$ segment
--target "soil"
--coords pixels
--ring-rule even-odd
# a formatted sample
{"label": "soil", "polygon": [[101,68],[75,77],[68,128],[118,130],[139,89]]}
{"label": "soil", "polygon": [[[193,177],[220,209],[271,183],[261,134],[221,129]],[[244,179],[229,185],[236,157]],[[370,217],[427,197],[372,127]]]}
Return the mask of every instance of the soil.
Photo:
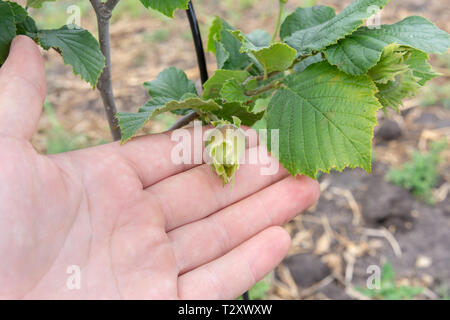
{"label": "soil", "polygon": [[[450,156],[448,150],[444,154],[445,160],[442,164],[440,182],[434,192],[437,198],[436,205],[430,206],[418,201],[408,192],[387,182],[384,177],[390,167],[396,167],[408,160],[412,149],[426,150],[431,141],[450,137],[450,110],[438,104],[424,108],[419,97],[406,102],[401,116],[393,113],[388,120],[381,112],[375,138],[375,161],[370,175],[361,170],[348,170],[321,176],[322,195],[317,205],[285,226],[293,238],[290,254],[276,270],[268,298],[297,299],[359,299],[364,298],[354,290],[354,286],[364,286],[367,278],[367,267],[371,265],[381,266],[385,261],[391,262],[396,270],[396,279],[399,284],[421,285],[429,289],[420,297],[432,299],[450,295],[450,200],[447,194],[450,183]],[[147,16],[137,18],[124,16],[111,26],[114,93],[119,111],[134,111],[147,100],[148,96],[142,86],[143,82],[153,79],[164,67],[175,66],[183,69],[200,86],[199,77],[193,45],[188,33],[189,25],[183,13],[178,11],[174,22]],[[57,52],[45,52],[47,66],[48,100],[53,106],[64,128],[72,134],[84,136],[86,144],[95,144],[110,137],[99,94],[71,73],[71,69],[63,64]],[[247,33],[256,28],[268,29],[275,23],[276,0],[258,0],[253,7],[236,14],[225,8],[225,1],[201,1],[197,11],[204,38],[212,16],[223,16]],[[423,15],[445,31],[450,32],[450,8],[445,0],[392,0],[383,11],[382,23],[392,23],[411,15]],[[46,149],[46,134],[50,126],[48,119],[43,117],[33,143],[43,153]],[[436,57],[432,57],[433,64],[444,76],[432,81],[431,85],[440,86],[449,83],[448,63],[443,66]],[[162,28],[169,30],[169,38],[156,43],[146,40],[151,33]],[[166,121],[154,121],[142,132],[149,133],[162,131],[171,124]],[[331,5],[339,11],[352,1],[322,0],[317,3]],[[83,27],[95,31],[94,17],[83,17]],[[211,74],[215,67],[215,59],[208,53],[208,67]],[[291,0],[287,5],[290,10],[303,2]]]}

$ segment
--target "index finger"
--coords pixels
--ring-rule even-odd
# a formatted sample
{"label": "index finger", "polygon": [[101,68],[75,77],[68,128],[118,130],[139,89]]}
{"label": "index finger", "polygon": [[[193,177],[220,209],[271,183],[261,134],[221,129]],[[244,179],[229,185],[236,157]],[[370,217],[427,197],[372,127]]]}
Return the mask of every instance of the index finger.
{"label": "index finger", "polygon": [[[130,141],[122,145],[118,142],[81,150],[75,152],[79,153],[89,152],[90,158],[94,148],[97,157],[111,157],[111,155],[117,156],[133,168],[140,180],[144,189],[154,184],[167,178],[203,164],[203,154],[204,146],[203,135],[209,127],[197,126],[197,130],[201,128],[200,132],[196,131],[196,128],[179,129],[162,133],[137,137]],[[247,147],[255,146],[258,142],[251,138]],[[186,151],[188,155],[184,159],[179,155],[182,148],[181,156]],[[244,129],[244,131],[252,130],[254,133],[254,129]]]}

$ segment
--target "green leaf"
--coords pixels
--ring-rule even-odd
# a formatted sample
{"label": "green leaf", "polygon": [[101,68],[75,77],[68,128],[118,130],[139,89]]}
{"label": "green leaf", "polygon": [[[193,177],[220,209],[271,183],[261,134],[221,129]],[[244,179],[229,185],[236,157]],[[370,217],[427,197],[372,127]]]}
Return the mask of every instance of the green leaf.
{"label": "green leaf", "polygon": [[235,29],[224,20],[216,16],[209,30],[207,50],[216,54],[217,63],[218,69],[239,70],[245,69],[252,61],[249,55],[240,51],[241,46],[241,42],[230,33]]}
{"label": "green leaf", "polygon": [[[271,100],[267,112],[267,123],[268,129],[279,129],[279,160],[292,175],[305,174],[314,178],[319,170],[329,172],[331,168],[341,170],[346,167],[361,167],[367,171],[371,171],[371,162],[373,129],[377,122],[376,112],[381,106],[374,96],[376,88],[368,76],[349,76],[324,61],[309,66],[304,72],[292,74],[286,78],[285,83],[286,87],[277,91]],[[273,152],[271,144],[272,138],[269,130],[268,141],[268,146]]]}
{"label": "green leaf", "polygon": [[219,17],[216,16],[213,20],[212,24],[209,30],[208,38],[207,51],[216,54],[216,47],[215,43],[216,41],[220,42],[220,34],[222,30],[233,30],[235,29],[231,26],[224,20]]}
{"label": "green leaf", "polygon": [[389,262],[387,262],[383,265],[382,270],[381,277],[381,281],[385,282],[389,282],[392,283],[395,279],[395,271],[391,263]]}
{"label": "green leaf", "polygon": [[322,53],[318,53],[318,54],[312,56],[308,56],[298,63],[295,64],[294,69],[293,67],[294,72],[302,72],[310,65],[324,60],[323,56],[322,58]]}
{"label": "green leaf", "polygon": [[[240,50],[241,49],[241,45],[240,41],[233,36],[228,30],[222,30],[220,34],[220,41],[216,47],[218,68],[221,69],[240,70],[245,68],[252,62],[248,55]],[[224,56],[224,59],[219,58]]]}
{"label": "green leaf", "polygon": [[256,130],[262,130],[267,129],[267,122],[265,118],[263,116],[262,118],[254,123],[251,127]]}
{"label": "green leaf", "polygon": [[150,119],[164,112],[187,109],[192,109],[200,111],[209,112],[218,110],[222,107],[212,100],[203,100],[197,97],[192,97],[182,101],[173,100],[168,102],[162,97],[157,97],[150,100],[142,107],[138,111],[138,113],[121,112],[116,115],[122,132],[122,138],[121,142],[124,143],[135,136],[138,130],[140,130]]}
{"label": "green leaf", "polygon": [[253,52],[266,48],[268,48],[268,46],[260,46],[253,43],[239,30],[234,30],[230,32],[240,43],[240,52],[244,53]]}
{"label": "green leaf", "polygon": [[122,133],[122,143],[123,143],[135,136],[138,130],[142,128],[145,124],[148,121],[153,117],[164,112],[170,111],[172,112],[182,110],[191,109],[207,111],[217,110],[221,108],[214,100],[203,100],[198,97],[194,82],[188,79],[184,71],[174,67],[171,67],[164,70],[152,81],[143,84],[149,90],[150,100],[135,113],[118,113],[117,116]]}
{"label": "green leaf", "polygon": [[409,56],[409,52],[407,48],[398,46],[397,44],[392,44],[385,47],[378,63],[371,69],[369,70],[368,74],[374,82],[379,83],[386,83],[389,81],[394,80],[396,76],[407,71],[409,68],[405,61],[406,57]]}
{"label": "green leaf", "polygon": [[[154,98],[158,98],[165,103],[174,100],[184,100],[190,97],[199,97],[194,82],[188,79],[184,71],[174,67],[171,67],[164,70],[158,75],[156,79],[150,82],[145,82],[144,85],[149,91],[149,95]],[[187,109],[182,110],[177,110],[171,111],[175,114],[184,115],[192,110]]]}
{"label": "green leaf", "polygon": [[29,16],[27,16],[23,22],[16,25],[17,33],[23,35],[27,35],[34,39],[37,35],[38,29],[34,20]]}
{"label": "green leaf", "polygon": [[188,4],[189,0],[140,0],[143,5],[147,8],[151,8],[158,11],[167,16],[171,18],[173,18],[174,13],[177,9],[181,9],[185,10],[188,8]]}
{"label": "green leaf", "polygon": [[427,63],[428,55],[421,51],[408,47],[400,46],[393,44],[386,47],[379,62],[376,66],[369,70],[368,75],[375,81],[379,91],[376,95],[383,107],[388,107],[398,111],[403,99],[414,96],[420,87],[424,85],[427,81],[439,75],[432,70],[430,65]]}
{"label": "green leaf", "polygon": [[252,99],[252,97],[245,94],[246,90],[245,86],[243,85],[235,79],[228,79],[224,84],[220,92],[221,97],[227,102],[237,102],[244,103]]}
{"label": "green leaf", "polygon": [[[208,51],[214,52],[216,55],[218,69],[237,70],[248,69],[249,72],[253,74],[259,74],[264,71],[261,65],[250,51],[243,50],[240,37],[241,35],[240,31],[237,31],[225,21],[221,18],[215,17],[209,31],[208,40]],[[271,36],[267,32],[260,30],[256,30],[249,34],[249,38],[243,35],[241,36],[253,47],[266,46],[270,40]]]}
{"label": "green leaf", "polygon": [[187,93],[193,94],[197,96],[197,91],[195,87],[195,83],[188,79],[184,71],[179,69],[175,67],[171,67],[164,70],[152,81],[144,83],[144,87],[146,87],[149,91],[151,98],[161,98],[167,102],[174,100],[181,100],[183,96]]}
{"label": "green leaf", "polygon": [[286,18],[282,24],[280,30],[280,34],[281,40],[291,35],[295,32],[304,29],[310,28],[323,23],[335,17],[335,9],[327,6],[314,6],[307,8],[298,8],[293,12],[289,15]]}
{"label": "green leaf", "polygon": [[283,71],[289,68],[292,64],[297,54],[296,50],[283,43],[274,43],[270,47],[264,48],[254,52],[253,53],[258,61],[262,64],[266,75],[276,71]]}
{"label": "green leaf", "polygon": [[[222,30],[231,31],[237,30],[227,22],[219,17],[216,16],[213,21],[209,30],[208,38],[207,51],[211,52],[216,54],[216,48],[215,41],[222,42],[221,35]],[[264,47],[269,45],[271,40],[271,36],[266,30],[256,29],[246,36],[248,40],[256,46]]]}
{"label": "green leaf", "polygon": [[28,15],[27,11],[21,6],[18,4],[14,2],[5,2],[10,5],[11,9],[13,12],[14,17],[16,25],[24,22]]}
{"label": "green leaf", "polygon": [[2,65],[8,55],[12,39],[17,35],[24,34],[34,38],[37,31],[37,29],[33,19],[29,17],[27,11],[21,6],[15,2],[3,1],[0,0],[0,65]]}
{"label": "green leaf", "polygon": [[428,58],[428,54],[418,50],[410,49],[410,55],[406,61],[409,67],[413,72],[413,76],[420,78],[418,83],[422,86],[428,81],[440,75],[432,70],[431,65],[427,62]]}
{"label": "green leaf", "polygon": [[134,137],[137,133],[150,119],[154,110],[162,107],[168,102],[161,98],[155,98],[146,102],[146,104],[139,109],[137,113],[127,112],[120,112],[116,114],[116,118],[118,119],[118,123],[121,130],[122,136],[121,143],[124,143]]}
{"label": "green leaf", "polygon": [[386,83],[378,83],[377,87],[379,91],[376,95],[383,107],[391,108],[398,111],[403,99],[414,96],[417,92],[420,87],[419,83],[420,79],[414,75],[412,70],[408,70],[400,75],[397,75],[393,81],[389,81]]}
{"label": "green leaf", "polygon": [[214,98],[215,99],[220,97],[220,92],[223,86],[226,81],[231,79],[235,79],[239,82],[243,82],[251,75],[247,72],[242,70],[222,70],[220,69],[215,71],[213,75],[209,78],[207,82],[205,82],[202,97],[206,99]]}
{"label": "green leaf", "polygon": [[27,35],[34,39],[38,30],[34,21],[28,14],[25,8],[14,2],[5,2],[9,4],[13,12],[14,17],[16,25],[16,35]]}
{"label": "green leaf", "polygon": [[256,113],[250,111],[248,106],[243,105],[237,102],[233,102],[231,103],[227,103],[223,104],[222,108],[214,112],[215,115],[224,120],[231,122],[233,122],[233,116],[239,118],[244,126],[251,126],[260,119],[264,116],[264,112],[260,112]]}
{"label": "green leaf", "polygon": [[0,65],[2,65],[5,61],[8,56],[11,42],[16,35],[15,19],[14,18],[13,11],[8,3],[4,2],[0,2]]}
{"label": "green leaf", "polygon": [[383,50],[387,45],[395,43],[399,45],[404,45],[412,47],[428,53],[444,53],[450,45],[450,36],[423,17],[413,16],[391,25],[383,25],[378,29],[370,29],[366,27],[362,27],[355,32],[324,51],[326,57],[329,62],[349,74],[364,74],[377,63],[381,56]]}
{"label": "green leaf", "polygon": [[220,69],[224,68],[225,63],[227,62],[230,57],[230,53],[226,50],[225,46],[221,43],[216,41],[215,44],[215,48],[217,64],[217,68]]}
{"label": "green leaf", "polygon": [[290,36],[284,39],[287,44],[296,49],[299,55],[303,55],[322,50],[326,47],[336,43],[339,40],[352,33],[364,23],[365,19],[369,18],[373,14],[372,10],[367,10],[372,6],[378,6],[380,9],[386,5],[390,0],[355,0],[339,14],[333,18],[320,24],[304,29],[295,32]]}
{"label": "green leaf", "polygon": [[259,47],[266,47],[270,45],[271,40],[272,36],[266,31],[258,29],[257,29],[246,35],[247,39],[256,46]]}
{"label": "green leaf", "polygon": [[222,23],[221,19],[216,16],[213,20],[208,33],[208,40],[206,48],[206,51],[209,52],[216,54],[216,37],[220,32],[222,28]]}
{"label": "green leaf", "polygon": [[57,0],[27,0],[26,5],[26,7],[37,8],[41,8],[43,3],[46,2],[54,2]]}
{"label": "green leaf", "polygon": [[241,41],[242,45],[239,52],[247,53],[251,53],[262,66],[266,75],[272,72],[277,71],[283,71],[289,68],[292,64],[295,59],[297,54],[296,50],[283,43],[275,43],[265,47],[261,47],[256,45],[249,40],[242,32],[237,30],[238,31],[232,31],[232,33],[235,37]]}
{"label": "green leaf", "polygon": [[271,96],[264,98],[258,98],[255,102],[254,107],[253,105],[252,111],[255,113],[263,112],[268,109],[267,108],[270,102],[271,98]]}
{"label": "green leaf", "polygon": [[81,29],[70,29],[66,26],[62,27],[63,28],[52,30],[40,30],[38,33],[39,42],[44,49],[54,48],[61,52],[65,64],[70,64],[73,68],[73,72],[89,83],[95,88],[105,65],[105,58],[100,50],[98,42],[87,30]]}

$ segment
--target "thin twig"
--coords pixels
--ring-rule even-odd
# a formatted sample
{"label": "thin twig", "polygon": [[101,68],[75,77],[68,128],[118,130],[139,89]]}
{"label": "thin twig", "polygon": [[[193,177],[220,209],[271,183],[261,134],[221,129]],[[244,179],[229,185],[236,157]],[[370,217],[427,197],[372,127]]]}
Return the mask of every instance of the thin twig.
{"label": "thin twig", "polygon": [[[241,84],[244,86],[246,86],[250,81],[255,80],[259,81],[260,80],[264,80],[265,75],[259,75],[257,76],[250,76]],[[277,75],[281,73],[280,71],[276,71],[269,73],[267,76],[267,78],[271,78],[273,76]]]}
{"label": "thin twig", "polygon": [[285,0],[279,0],[279,9],[276,24],[275,29],[271,40],[271,44],[275,42],[279,32],[280,28],[283,11],[285,5],[287,1]]}
{"label": "thin twig", "polygon": [[314,294],[325,287],[333,281],[334,281],[334,276],[330,274],[326,277],[318,282],[307,288],[300,291],[299,295],[301,299],[312,296]]}
{"label": "thin twig", "polygon": [[439,300],[439,296],[428,288],[424,288],[423,291],[423,295],[424,295],[428,298],[432,300]]}
{"label": "thin twig", "polygon": [[265,85],[253,90],[250,90],[244,93],[248,96],[255,96],[263,93],[273,89],[278,85],[278,81],[273,81],[275,82],[271,82],[266,85]]}
{"label": "thin twig", "polygon": [[114,140],[121,140],[121,132],[115,116],[117,112],[112,86],[111,66],[110,43],[110,33],[109,29],[110,23],[110,19],[112,15],[112,11],[119,1],[120,0],[108,0],[105,4],[99,0],[90,0],[96,14],[98,26],[98,32],[100,48],[105,58],[105,67],[99,79],[97,86],[102,98],[110,129],[112,135]]}
{"label": "thin twig", "polygon": [[360,300],[371,300],[370,298],[357,291],[354,286],[350,283],[345,281],[345,279],[339,274],[333,274],[333,277],[340,283],[345,287],[345,293],[348,295],[352,298]]}
{"label": "thin twig", "polygon": [[178,129],[188,124],[199,116],[197,113],[197,112],[194,111],[178,119],[167,131]]}
{"label": "thin twig", "polygon": [[392,248],[394,253],[397,257],[401,257],[402,253],[401,247],[391,232],[389,232],[386,228],[378,229],[373,229],[365,228],[364,230],[363,228],[363,233],[368,236],[378,237],[382,237],[386,239],[388,241]]}
{"label": "thin twig", "polygon": [[330,191],[337,195],[344,197],[347,201],[350,208],[353,214],[353,218],[352,223],[355,226],[361,225],[360,224],[362,220],[362,214],[358,204],[355,199],[351,191],[347,189],[343,189],[335,187],[333,187]]}

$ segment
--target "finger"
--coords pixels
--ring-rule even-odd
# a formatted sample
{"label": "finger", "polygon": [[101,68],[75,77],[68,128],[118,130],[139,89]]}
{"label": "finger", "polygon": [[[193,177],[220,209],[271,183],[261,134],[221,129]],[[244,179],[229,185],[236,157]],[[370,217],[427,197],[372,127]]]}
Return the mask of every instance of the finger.
{"label": "finger", "polygon": [[268,273],[279,264],[288,251],[290,243],[289,235],[282,227],[270,227],[239,246],[220,258],[198,268],[183,275],[178,279],[179,295],[181,299],[234,299],[253,286],[256,282],[260,280]]}
{"label": "finger", "polygon": [[7,136],[12,136],[21,138],[30,139],[36,128],[41,113],[46,91],[45,69],[43,59],[38,48],[31,38],[24,36],[17,36],[12,42],[9,56],[5,63],[0,70],[0,133]]}
{"label": "finger", "polygon": [[315,203],[319,194],[318,182],[304,176],[298,178],[288,177],[277,183],[268,187],[253,195],[202,220],[183,226],[172,231],[168,235],[172,242],[179,273],[184,273],[219,257],[223,255],[244,241],[250,238],[259,232],[271,226],[281,225],[309,207]]}
{"label": "finger", "polygon": [[[196,221],[203,218],[244,198],[282,179],[288,175],[287,171],[280,166],[274,172],[269,175],[265,175],[261,174],[263,168],[268,167],[260,163],[255,164],[242,164],[236,174],[233,186],[223,186],[220,179],[210,166],[205,164],[166,179],[157,184],[155,184],[145,190],[151,196],[150,200],[157,200],[166,218],[166,230],[169,231],[188,223]],[[256,151],[255,149],[265,147],[256,147],[248,150],[247,153]],[[271,161],[276,162],[272,157]]]}
{"label": "finger", "polygon": [[[110,162],[121,161],[132,167],[142,184],[144,189],[164,179],[200,165],[204,163],[202,157],[204,146],[203,136],[210,127],[200,125],[196,128],[185,128],[167,132],[156,134],[137,137],[130,141],[122,145],[118,142],[109,143],[104,145],[72,152],[71,155],[78,156],[82,158],[97,159]],[[185,162],[180,161],[179,154],[179,146],[185,146],[186,153],[190,154],[189,160]],[[258,143],[251,138],[248,146],[253,146]],[[254,130],[243,128],[247,132],[252,132],[252,136],[256,134]]]}

